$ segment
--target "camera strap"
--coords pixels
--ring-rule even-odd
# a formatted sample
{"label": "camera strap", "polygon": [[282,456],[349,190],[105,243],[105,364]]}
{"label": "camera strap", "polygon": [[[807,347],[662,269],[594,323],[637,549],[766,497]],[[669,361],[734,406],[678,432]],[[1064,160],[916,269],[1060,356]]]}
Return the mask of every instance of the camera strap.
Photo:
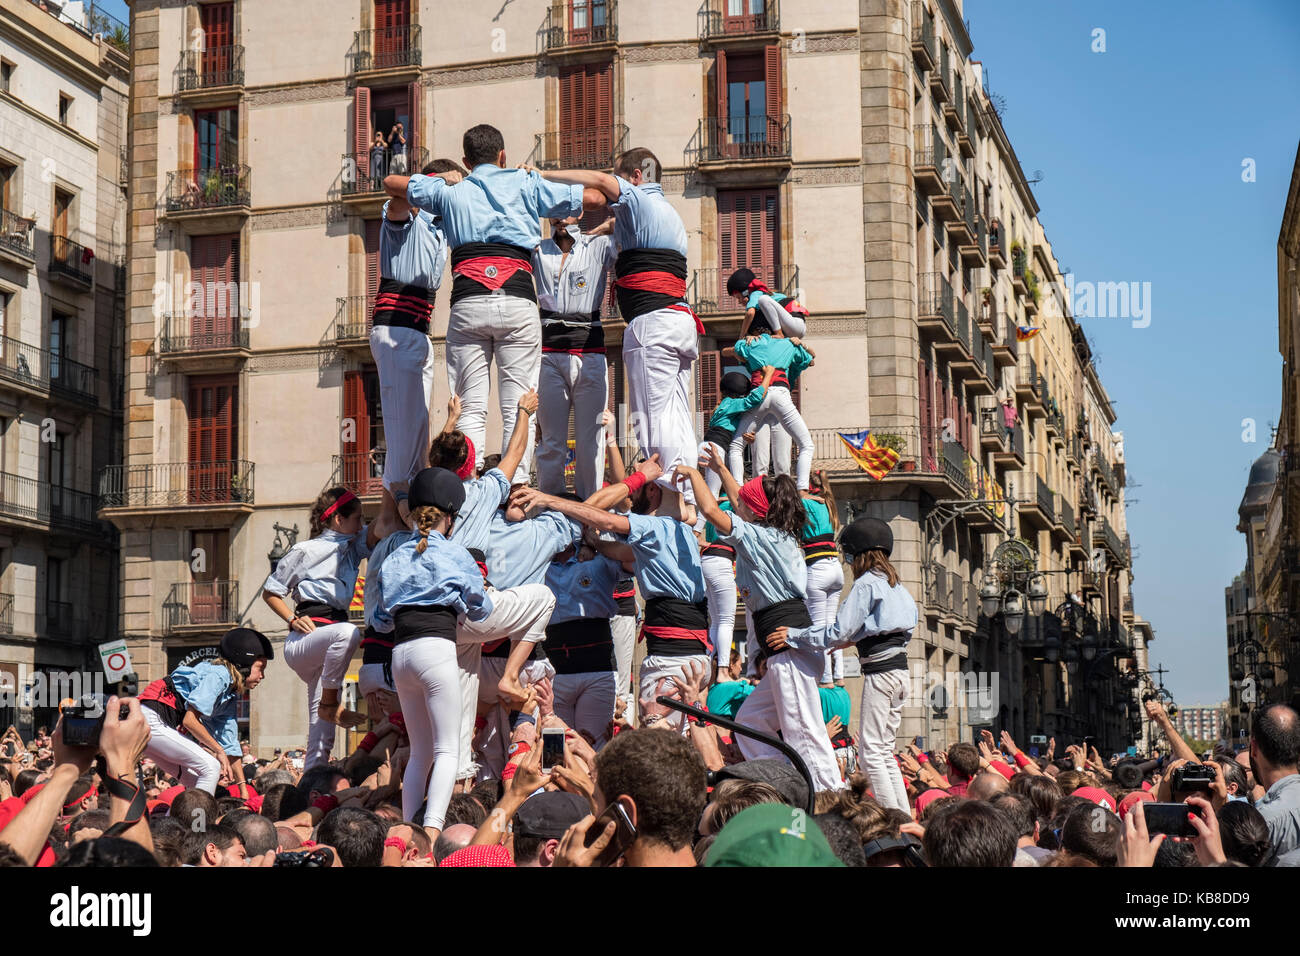
{"label": "camera strap", "polygon": [[124,818],[104,832],[106,836],[118,836],[137,822],[144,814],[147,807],[147,800],[142,769],[136,767],[136,784],[132,784],[126,780],[109,775],[101,756],[98,769],[106,789],[111,796],[128,801],[128,805]]}

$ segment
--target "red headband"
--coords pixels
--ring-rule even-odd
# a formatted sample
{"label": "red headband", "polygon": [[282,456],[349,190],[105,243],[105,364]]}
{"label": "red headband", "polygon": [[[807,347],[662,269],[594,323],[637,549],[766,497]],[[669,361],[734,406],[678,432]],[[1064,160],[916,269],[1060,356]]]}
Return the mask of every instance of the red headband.
{"label": "red headband", "polygon": [[326,521],[341,507],[351,502],[356,500],[356,496],[350,491],[344,490],[343,494],[323,512],[321,519],[322,523]]}
{"label": "red headband", "polygon": [[764,475],[757,475],[744,484],[741,488],[739,494],[740,499],[754,514],[756,518],[761,519],[767,516],[770,505],[768,498],[763,489],[763,483]]}
{"label": "red headband", "polygon": [[475,446],[469,436],[465,434],[465,439],[467,447],[467,452],[465,461],[456,471],[456,476],[463,481],[468,479],[473,475],[476,456]]}
{"label": "red headband", "polygon": [[756,290],[770,294],[769,288],[759,279],[756,278],[750,282],[748,286],[748,290]]}

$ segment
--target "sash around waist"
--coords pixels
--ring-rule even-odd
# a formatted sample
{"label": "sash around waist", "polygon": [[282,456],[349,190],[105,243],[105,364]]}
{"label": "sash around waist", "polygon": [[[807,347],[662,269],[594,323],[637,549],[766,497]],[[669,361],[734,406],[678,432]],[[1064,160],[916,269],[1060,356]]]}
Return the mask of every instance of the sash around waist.
{"label": "sash around waist", "polygon": [[455,641],[458,615],[453,607],[436,605],[405,605],[395,608],[392,615],[394,620],[393,642],[395,646],[422,637],[438,637]]}
{"label": "sash around waist", "polygon": [[764,642],[767,635],[780,627],[810,627],[813,623],[804,600],[800,598],[791,598],[771,605],[761,610],[751,612],[754,623],[754,631],[759,644],[761,656],[768,656],[783,653],[785,649],[778,651],[767,650]]}

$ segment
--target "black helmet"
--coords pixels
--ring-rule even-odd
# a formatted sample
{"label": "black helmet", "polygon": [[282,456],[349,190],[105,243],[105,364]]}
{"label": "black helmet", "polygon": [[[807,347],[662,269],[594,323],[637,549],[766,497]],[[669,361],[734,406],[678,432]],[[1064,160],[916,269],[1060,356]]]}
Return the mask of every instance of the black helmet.
{"label": "black helmet", "polygon": [[461,479],[452,471],[442,468],[433,467],[424,469],[417,473],[409,485],[408,507],[412,509],[423,506],[433,506],[453,517],[457,515],[465,500],[465,490]]}
{"label": "black helmet", "polygon": [[749,393],[753,386],[750,378],[738,371],[732,371],[723,375],[720,384],[721,390],[728,395],[737,396],[743,396]]}
{"label": "black helmet", "polygon": [[887,523],[875,517],[860,517],[843,529],[839,537],[839,545],[842,552],[849,556],[854,556],[873,550],[881,550],[887,558],[892,553],[893,541],[892,531]]}
{"label": "black helmet", "polygon": [[219,649],[220,656],[231,663],[246,676],[257,658],[264,658],[270,660],[274,659],[272,646],[268,638],[260,632],[250,628],[238,627],[230,630],[221,638]]}
{"label": "black helmet", "polygon": [[727,282],[727,293],[730,295],[736,295],[748,291],[750,283],[754,282],[755,276],[752,270],[743,267],[734,271],[729,278]]}

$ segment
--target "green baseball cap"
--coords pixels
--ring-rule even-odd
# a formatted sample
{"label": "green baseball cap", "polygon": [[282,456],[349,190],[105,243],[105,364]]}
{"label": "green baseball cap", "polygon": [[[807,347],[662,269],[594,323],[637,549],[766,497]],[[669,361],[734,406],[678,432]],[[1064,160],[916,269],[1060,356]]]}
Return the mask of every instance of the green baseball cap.
{"label": "green baseball cap", "polygon": [[704,862],[706,867],[840,867],[845,866],[834,854],[819,826],[805,811],[785,804],[767,804],[755,805],[743,811],[725,825],[708,851]]}

